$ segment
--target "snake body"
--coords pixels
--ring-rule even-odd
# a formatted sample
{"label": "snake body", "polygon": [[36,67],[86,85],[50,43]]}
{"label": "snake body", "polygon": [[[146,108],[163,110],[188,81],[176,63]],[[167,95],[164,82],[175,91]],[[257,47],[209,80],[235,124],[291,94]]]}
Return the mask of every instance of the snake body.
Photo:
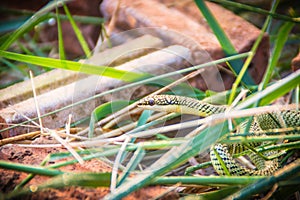
{"label": "snake body", "polygon": [[[233,159],[232,154],[241,152],[248,148],[241,144],[229,145],[218,143],[211,147],[210,154],[213,167],[219,175],[224,175],[226,174],[221,164],[223,162],[231,175],[271,175],[278,169],[279,165],[278,159],[266,161],[256,154],[251,152],[248,156],[257,168],[255,169],[250,169],[242,166]],[[190,97],[171,95],[156,95],[142,99],[138,104],[138,106],[150,110],[170,112],[176,112],[184,114],[190,114],[205,117],[211,115],[225,112],[228,107],[224,105],[213,105]],[[286,110],[288,111],[273,112],[254,116],[253,120],[251,123],[250,132],[256,134],[260,131],[264,130],[288,127],[300,127],[300,112],[296,110]],[[262,144],[256,144],[252,143],[248,146],[254,147]],[[242,125],[239,132],[243,132],[243,125]],[[267,154],[275,153],[273,152],[268,152]],[[222,161],[221,161],[217,158],[220,157]]]}

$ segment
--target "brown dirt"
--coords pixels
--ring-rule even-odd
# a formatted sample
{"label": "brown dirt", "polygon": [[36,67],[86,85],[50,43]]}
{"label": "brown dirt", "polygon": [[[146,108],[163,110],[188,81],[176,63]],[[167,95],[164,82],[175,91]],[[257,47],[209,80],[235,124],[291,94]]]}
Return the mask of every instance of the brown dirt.
{"label": "brown dirt", "polygon": [[[40,192],[30,194],[22,197],[22,199],[100,199],[109,193],[109,188],[101,187],[95,188],[73,187],[67,187],[69,188],[57,189],[47,189]],[[51,153],[66,152],[66,150],[59,148],[25,148],[14,145],[9,146],[4,146],[0,148],[0,159],[6,161],[31,165],[39,165],[46,156]],[[13,190],[15,186],[28,176],[26,173],[4,169],[0,169],[0,191],[5,194]],[[60,168],[60,170],[68,172],[111,172],[111,167],[99,160],[95,159],[90,161],[86,161],[83,165],[75,164]],[[151,186],[142,189],[131,194],[125,198],[126,200],[143,199],[148,199],[156,197],[165,192],[167,188],[159,186]],[[36,176],[25,186],[27,187],[31,185],[39,185],[50,179],[44,176]],[[173,193],[168,195],[173,195],[172,199],[179,196]],[[54,162],[50,162],[49,164],[54,164]]]}

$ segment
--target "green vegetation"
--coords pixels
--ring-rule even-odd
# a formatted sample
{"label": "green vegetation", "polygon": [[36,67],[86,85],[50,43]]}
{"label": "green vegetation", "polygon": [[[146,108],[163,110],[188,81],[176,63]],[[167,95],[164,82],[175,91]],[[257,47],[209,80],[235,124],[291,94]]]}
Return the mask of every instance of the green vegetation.
{"label": "green vegetation", "polygon": [[[29,193],[33,190],[26,185],[35,175],[42,175],[51,177],[49,182],[37,186],[37,191],[47,188],[60,188],[68,186],[101,187],[109,187],[114,192],[105,197],[109,199],[119,199],[140,188],[149,185],[172,185],[179,183],[185,186],[197,185],[211,187],[211,192],[199,194],[180,194],[183,198],[210,199],[230,198],[241,199],[251,198],[258,194],[267,194],[275,184],[279,187],[269,195],[274,199],[298,191],[300,166],[299,158],[275,175],[270,177],[222,177],[212,176],[202,177],[191,176],[197,169],[209,166],[209,161],[183,170],[184,176],[163,176],[185,163],[191,158],[204,152],[217,141],[230,144],[242,141],[253,142],[290,140],[290,143],[272,144],[255,148],[258,153],[268,150],[281,150],[287,152],[279,155],[284,167],[287,162],[300,147],[299,143],[300,135],[299,128],[278,130],[269,130],[264,137],[252,136],[245,134],[229,136],[229,132],[236,129],[249,115],[245,115],[246,111],[254,116],[256,111],[263,111],[273,107],[269,105],[288,94],[290,98],[288,103],[299,105],[299,95],[300,71],[289,73],[285,66],[295,54],[283,60],[282,55],[286,47],[291,41],[299,47],[299,35],[292,32],[293,28],[300,23],[299,17],[295,17],[296,13],[290,10],[291,16],[276,13],[279,1],[274,2],[270,11],[247,5],[223,0],[214,1],[237,10],[245,10],[267,16],[261,28],[262,32],[250,52],[238,54],[207,8],[202,0],[194,0],[218,39],[227,57],[222,59],[157,76],[147,74],[124,71],[105,66],[98,66],[76,62],[78,58],[67,60],[67,53],[64,48],[63,34],[61,24],[62,20],[69,20],[86,57],[91,57],[91,52],[76,22],[92,24],[103,24],[103,19],[87,16],[73,16],[67,6],[68,1],[53,1],[35,13],[21,12],[19,18],[4,25],[0,24],[0,53],[1,73],[18,73],[19,79],[3,84],[0,89],[28,78],[28,70],[33,71],[36,75],[54,68],[83,72],[89,74],[105,76],[126,82],[125,86],[109,90],[46,114],[43,117],[104,96],[137,86],[149,84],[159,80],[165,80],[168,85],[175,75],[191,72],[207,67],[213,64],[228,63],[236,76],[236,80],[231,90],[222,92],[202,91],[192,88],[198,98],[207,101],[225,99],[230,106],[245,88],[249,91],[247,96],[234,105],[233,117],[216,116],[215,118],[207,118],[156,127],[172,119],[177,119],[179,114],[156,115],[156,113],[145,111],[140,115],[134,126],[128,126],[135,122],[121,118],[128,107],[135,108],[137,99],[129,102],[120,100],[100,105],[91,114],[89,126],[78,135],[72,147],[85,146],[85,149],[78,149],[74,152],[65,152],[49,154],[39,167],[0,161],[0,168],[10,169],[29,173],[28,177],[11,192],[7,194],[1,194],[0,198],[9,199]],[[263,80],[259,85],[255,85],[247,72],[249,66],[265,31],[270,34],[272,50],[268,65]],[[51,48],[40,45],[36,40],[34,28],[55,17],[58,27],[58,52],[60,59],[56,59],[47,57]],[[80,162],[75,155],[79,155],[84,161],[93,159],[115,157],[112,164],[114,170],[110,173],[67,173],[58,168]],[[183,128],[194,128],[185,136],[172,137],[166,134]],[[109,130],[99,135],[96,134],[100,124]],[[115,113],[121,123],[109,124],[114,118],[109,115]],[[0,130],[0,133],[14,127],[27,123],[26,122]],[[66,14],[58,14],[58,6],[62,7]],[[136,174],[134,178],[128,177],[132,173]],[[57,163],[45,165],[53,160]],[[137,166],[144,166],[143,170],[139,170]],[[242,58],[247,58],[243,64]],[[117,170],[121,171],[118,177]]]}

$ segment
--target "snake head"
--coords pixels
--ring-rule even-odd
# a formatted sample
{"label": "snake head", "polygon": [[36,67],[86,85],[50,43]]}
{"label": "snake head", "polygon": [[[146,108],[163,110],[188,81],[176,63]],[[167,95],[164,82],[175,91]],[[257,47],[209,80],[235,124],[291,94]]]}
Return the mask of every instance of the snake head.
{"label": "snake head", "polygon": [[173,112],[177,112],[178,110],[178,104],[176,96],[172,95],[153,95],[155,96],[150,96],[142,99],[139,101],[137,106],[145,109],[158,111]]}
{"label": "snake head", "polygon": [[155,106],[157,103],[155,98],[153,97],[148,97],[141,99],[138,103],[138,107],[141,107],[146,108],[150,106],[151,108],[151,106]]}
{"label": "snake head", "polygon": [[153,95],[155,96],[150,96],[140,100],[138,104],[138,106],[142,107],[145,106],[159,106],[174,105],[178,105],[179,103],[176,96],[174,95]]}

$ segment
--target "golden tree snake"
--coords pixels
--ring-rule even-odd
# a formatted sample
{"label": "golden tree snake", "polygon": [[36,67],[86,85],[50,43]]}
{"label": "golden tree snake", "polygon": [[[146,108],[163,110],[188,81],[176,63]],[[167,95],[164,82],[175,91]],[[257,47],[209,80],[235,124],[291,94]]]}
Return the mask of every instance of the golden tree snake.
{"label": "golden tree snake", "polygon": [[[242,176],[243,175],[252,175],[265,176],[272,175],[279,167],[279,162],[277,158],[270,160],[265,160],[253,152],[248,155],[250,159],[255,165],[255,169],[251,169],[241,165],[232,157],[232,153],[238,153],[248,148],[241,144],[231,145],[216,143],[210,148],[210,156],[213,167],[219,175],[224,175],[226,174],[223,166],[225,165],[230,175]],[[176,112],[184,114],[190,114],[205,117],[213,114],[224,113],[229,106],[223,105],[213,105],[190,97],[171,95],[154,95],[143,99],[138,102],[138,106],[145,109],[168,112]],[[286,110],[284,111],[267,113],[254,116],[252,120],[249,132],[254,135],[265,130],[289,127],[300,127],[300,114],[299,110]],[[255,147],[261,145],[261,143],[252,143],[247,146]],[[242,132],[242,127],[238,132]]]}

